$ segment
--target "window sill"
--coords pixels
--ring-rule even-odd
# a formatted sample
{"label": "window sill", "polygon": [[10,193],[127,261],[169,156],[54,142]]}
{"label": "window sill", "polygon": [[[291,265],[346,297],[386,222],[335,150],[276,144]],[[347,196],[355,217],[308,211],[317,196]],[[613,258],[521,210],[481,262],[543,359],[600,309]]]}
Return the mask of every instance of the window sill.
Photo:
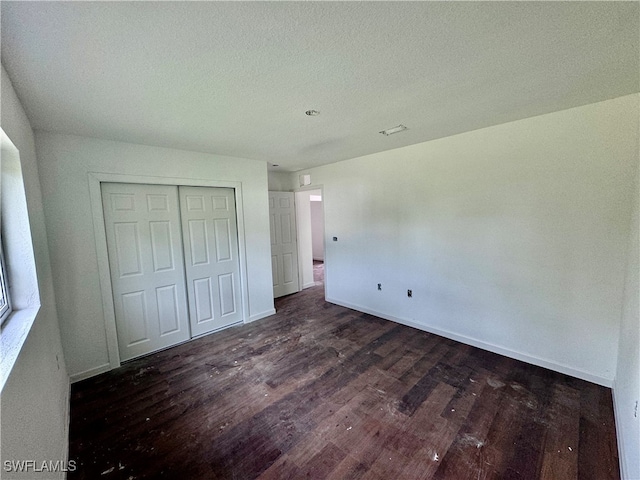
{"label": "window sill", "polygon": [[9,376],[16,362],[35,320],[40,306],[18,310],[11,313],[2,326],[0,337],[0,391],[2,391]]}

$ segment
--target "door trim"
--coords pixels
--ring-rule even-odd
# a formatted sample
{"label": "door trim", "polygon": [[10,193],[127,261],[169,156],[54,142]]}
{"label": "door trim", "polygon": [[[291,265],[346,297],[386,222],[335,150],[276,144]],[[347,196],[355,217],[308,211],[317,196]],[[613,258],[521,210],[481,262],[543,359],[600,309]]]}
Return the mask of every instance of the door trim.
{"label": "door trim", "polygon": [[210,187],[231,188],[235,190],[236,215],[238,231],[238,245],[239,249],[241,305],[243,317],[242,323],[249,323],[249,314],[247,272],[244,220],[242,182],[225,181],[190,178],[165,177],[142,175],[131,175],[95,172],[88,172],[88,179],[98,270],[103,309],[105,331],[107,342],[108,362],[111,370],[122,365],[118,348],[115,313],[107,247],[107,240],[102,206],[101,183],[122,183]]}

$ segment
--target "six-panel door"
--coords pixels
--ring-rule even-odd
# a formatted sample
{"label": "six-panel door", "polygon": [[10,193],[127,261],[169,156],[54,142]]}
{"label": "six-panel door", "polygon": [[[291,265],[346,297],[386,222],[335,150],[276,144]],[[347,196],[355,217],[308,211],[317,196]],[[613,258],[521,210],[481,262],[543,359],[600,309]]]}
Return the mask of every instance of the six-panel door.
{"label": "six-panel door", "polygon": [[126,184],[102,184],[103,206],[120,358],[126,360],[182,342],[190,338],[188,318],[177,186]]}
{"label": "six-panel door", "polygon": [[234,190],[229,188],[185,187],[180,186],[179,190],[185,257],[185,262],[190,318],[191,333],[194,337],[243,321],[240,300],[240,290],[238,244]]}
{"label": "six-panel door", "polygon": [[274,298],[297,292],[299,291],[298,257],[296,224],[295,220],[294,197],[293,192],[281,192],[269,191],[269,208],[271,241],[272,271]]}

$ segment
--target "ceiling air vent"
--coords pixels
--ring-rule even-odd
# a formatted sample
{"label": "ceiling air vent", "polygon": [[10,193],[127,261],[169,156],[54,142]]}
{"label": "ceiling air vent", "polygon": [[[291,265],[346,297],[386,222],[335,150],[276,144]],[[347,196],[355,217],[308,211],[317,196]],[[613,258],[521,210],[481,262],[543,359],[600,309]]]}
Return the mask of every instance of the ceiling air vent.
{"label": "ceiling air vent", "polygon": [[399,125],[379,132],[379,133],[383,134],[387,136],[403,131],[409,129],[405,126],[403,125]]}

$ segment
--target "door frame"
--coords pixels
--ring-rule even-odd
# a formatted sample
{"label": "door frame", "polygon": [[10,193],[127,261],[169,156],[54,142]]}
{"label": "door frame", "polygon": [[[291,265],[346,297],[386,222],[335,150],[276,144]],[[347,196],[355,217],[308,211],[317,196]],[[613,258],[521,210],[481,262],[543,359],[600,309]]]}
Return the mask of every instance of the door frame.
{"label": "door frame", "polygon": [[[323,226],[324,242],[323,257],[324,255],[324,280],[323,284],[324,292],[324,297],[326,300],[327,282],[328,277],[327,272],[327,237],[325,207],[325,197],[324,186],[321,184],[316,185],[314,184],[294,189],[294,200],[296,197],[295,193],[310,191],[320,190],[322,198]],[[299,277],[300,291],[302,291],[302,277],[301,266],[299,263]],[[299,240],[300,237],[300,223],[297,221],[296,228],[296,233]],[[299,205],[295,201],[296,217],[298,214]],[[301,258],[299,250],[298,252],[298,259]],[[298,248],[300,251],[300,243],[298,240]]]}
{"label": "door frame", "polygon": [[107,247],[107,240],[102,206],[101,183],[118,183],[185,186],[230,188],[234,189],[236,209],[236,219],[238,231],[238,240],[240,271],[240,299],[243,317],[242,322],[247,324],[249,317],[247,271],[242,184],[241,182],[188,178],[165,177],[144,175],[135,175],[89,172],[88,180],[96,249],[100,287],[102,300],[109,366],[111,370],[120,367],[121,363],[118,347],[115,312]]}

